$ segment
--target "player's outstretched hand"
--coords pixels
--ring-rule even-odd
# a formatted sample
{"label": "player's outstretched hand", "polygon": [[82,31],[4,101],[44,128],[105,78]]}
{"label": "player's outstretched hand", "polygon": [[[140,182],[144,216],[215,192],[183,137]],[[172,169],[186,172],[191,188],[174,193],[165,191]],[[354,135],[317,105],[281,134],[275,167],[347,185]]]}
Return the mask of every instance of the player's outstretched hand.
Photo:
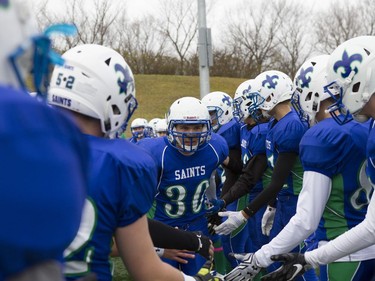
{"label": "player's outstretched hand", "polygon": [[253,280],[254,277],[258,274],[261,269],[262,268],[258,266],[255,254],[254,253],[238,254],[231,253],[230,255],[242,262],[239,265],[226,275],[224,276],[224,280],[231,281],[242,281]]}
{"label": "player's outstretched hand", "polygon": [[262,234],[266,236],[269,236],[273,225],[276,209],[276,208],[269,206],[267,206],[266,210],[263,215],[261,223]]}
{"label": "player's outstretched hand", "polygon": [[262,277],[262,281],[286,281],[293,280],[298,277],[304,274],[308,270],[313,267],[305,262],[304,254],[294,253],[289,253],[285,254],[271,256],[271,260],[281,262],[284,264],[276,270]]}
{"label": "player's outstretched hand", "polygon": [[228,211],[224,212],[218,212],[219,216],[224,217],[228,217],[227,220],[218,226],[213,228],[217,234],[223,235],[227,235],[230,234],[233,230],[237,229],[240,225],[246,222],[247,222],[247,220],[242,213],[242,211],[232,212],[234,211]]}
{"label": "player's outstretched hand", "polygon": [[198,231],[197,232],[193,232],[195,233],[198,240],[198,244],[199,246],[195,253],[197,253],[204,257],[205,259],[209,260],[213,257],[214,251],[214,247],[211,240],[206,236],[201,233],[203,232]]}
{"label": "player's outstretched hand", "polygon": [[206,215],[208,223],[208,230],[210,235],[215,235],[216,233],[214,228],[222,223],[222,217],[219,216],[218,213],[214,213],[212,214],[208,214]]}

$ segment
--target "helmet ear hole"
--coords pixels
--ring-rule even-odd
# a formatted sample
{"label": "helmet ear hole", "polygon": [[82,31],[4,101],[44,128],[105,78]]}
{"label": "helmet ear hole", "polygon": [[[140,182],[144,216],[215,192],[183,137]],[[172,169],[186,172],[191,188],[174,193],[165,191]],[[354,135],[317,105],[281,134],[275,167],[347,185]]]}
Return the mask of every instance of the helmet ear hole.
{"label": "helmet ear hole", "polygon": [[312,96],[312,92],[309,92],[306,96],[305,101],[310,101]]}
{"label": "helmet ear hole", "polygon": [[355,83],[352,87],[352,92],[358,92],[360,87],[360,82]]}
{"label": "helmet ear hole", "polygon": [[112,105],[112,111],[114,115],[118,115],[122,113],[121,112],[118,106],[116,105]]}

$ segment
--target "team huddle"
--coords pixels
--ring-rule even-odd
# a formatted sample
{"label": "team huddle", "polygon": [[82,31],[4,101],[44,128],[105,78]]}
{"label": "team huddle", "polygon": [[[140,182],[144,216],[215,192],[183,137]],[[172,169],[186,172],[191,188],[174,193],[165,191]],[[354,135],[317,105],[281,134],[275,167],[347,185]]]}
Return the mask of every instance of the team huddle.
{"label": "team huddle", "polygon": [[[33,18],[20,1],[0,1],[0,25],[12,27],[15,36],[10,36],[8,31],[0,31],[0,141],[2,145],[0,177],[0,222],[4,227],[0,232],[0,281],[5,280],[112,280],[111,256],[120,256],[133,280],[234,280],[341,280],[375,280],[375,203],[371,196],[375,179],[375,138],[374,134],[375,96],[375,36],[362,36],[353,38],[339,45],[332,53],[312,57],[304,62],[293,79],[284,73],[276,70],[267,70],[239,85],[233,96],[221,91],[211,92],[202,98],[182,97],[171,104],[165,118],[155,118],[148,122],[143,118],[135,118],[130,126],[132,138],[123,139],[128,123],[138,106],[134,77],[130,67],[119,53],[108,47],[92,44],[82,44],[70,49],[60,56],[52,50],[50,33],[57,32],[73,33],[74,27],[67,25],[54,26],[43,34],[37,34]],[[27,88],[27,78],[32,81],[33,94]],[[225,264],[219,265],[219,254],[225,255]]]}

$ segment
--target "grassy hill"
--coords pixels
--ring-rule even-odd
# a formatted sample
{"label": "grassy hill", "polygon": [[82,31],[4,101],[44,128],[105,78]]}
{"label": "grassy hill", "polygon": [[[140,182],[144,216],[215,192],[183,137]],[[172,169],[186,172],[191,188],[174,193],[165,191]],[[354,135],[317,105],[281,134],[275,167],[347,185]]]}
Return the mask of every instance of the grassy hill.
{"label": "grassy hill", "polygon": [[[170,106],[176,99],[187,96],[191,96],[200,98],[200,93],[199,86],[200,82],[198,76],[182,76],[160,75],[135,75],[136,89],[136,97],[139,104],[138,108],[130,121],[126,134],[128,138],[130,135],[130,123],[135,118],[145,118],[150,121],[153,118],[164,118]],[[210,77],[210,91],[223,91],[233,97],[236,89],[245,79],[237,78],[215,77]]]}

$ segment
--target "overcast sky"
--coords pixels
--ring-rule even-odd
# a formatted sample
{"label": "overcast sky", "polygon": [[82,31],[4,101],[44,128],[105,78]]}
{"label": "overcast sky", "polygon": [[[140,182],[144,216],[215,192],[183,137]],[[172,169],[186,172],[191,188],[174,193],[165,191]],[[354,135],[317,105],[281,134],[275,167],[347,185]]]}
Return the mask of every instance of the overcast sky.
{"label": "overcast sky", "polygon": [[[220,32],[221,28],[225,26],[225,22],[223,23],[221,22],[227,20],[229,14],[234,11],[245,1],[249,0],[205,0],[207,10],[210,6],[210,12],[208,13],[206,18],[207,22],[207,27],[211,28],[212,33],[213,37]],[[152,14],[156,16],[160,13],[158,6],[159,0],[125,0],[127,4],[129,16],[134,18],[141,17],[147,14]],[[323,9],[328,7],[330,3],[335,0],[302,0],[307,9]],[[298,2],[302,1],[300,0],[293,0]],[[268,1],[273,1],[271,0],[265,0]]]}
{"label": "overcast sky", "polygon": [[[211,6],[211,12],[207,17],[207,21],[208,25],[212,24],[216,24],[220,19],[224,19],[229,10],[234,10],[238,6],[245,0],[206,0],[206,7]],[[158,0],[125,0],[129,9],[129,12],[135,17],[141,16],[148,13],[154,14],[156,15],[158,11]],[[333,0],[303,0],[303,2],[306,6],[310,8],[315,7],[323,8],[328,6]],[[300,0],[294,0],[299,2]]]}

